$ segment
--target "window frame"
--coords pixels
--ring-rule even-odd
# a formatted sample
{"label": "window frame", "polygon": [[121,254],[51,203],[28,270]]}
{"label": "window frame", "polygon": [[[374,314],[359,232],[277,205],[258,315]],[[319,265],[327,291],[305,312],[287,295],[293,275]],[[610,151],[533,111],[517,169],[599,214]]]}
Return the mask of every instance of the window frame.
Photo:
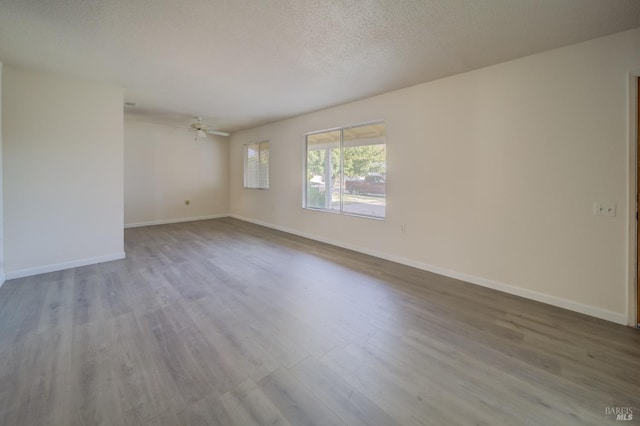
{"label": "window frame", "polygon": [[[270,171],[271,149],[269,140],[263,140],[259,142],[248,143],[243,145],[243,189],[270,190]],[[249,186],[249,177],[248,173],[249,159],[249,149],[253,146],[257,147],[258,156],[257,163],[257,179],[256,186]],[[266,164],[266,186],[262,186],[260,177],[263,163],[261,162],[261,158],[263,150],[261,146],[266,144],[266,150],[267,155]]]}
{"label": "window frame", "polygon": [[[346,126],[329,128],[305,133],[304,137],[303,162],[302,209],[307,210],[349,216],[382,221],[386,220],[386,190],[385,193],[385,201],[384,216],[376,216],[343,211],[344,198],[345,190],[343,182],[344,176],[344,151],[345,147],[344,140],[344,131],[352,128],[363,127],[368,125],[383,124],[385,128],[384,142],[385,150],[387,145],[386,130],[387,125],[385,120],[375,120]],[[326,133],[335,132],[340,131],[340,140],[339,144],[340,152],[340,180],[341,178],[340,191],[339,210],[328,209],[308,206],[308,191],[307,187],[308,161],[308,137],[312,135]],[[385,189],[387,180],[386,169],[385,165]],[[386,164],[386,151],[385,153],[385,162]]]}

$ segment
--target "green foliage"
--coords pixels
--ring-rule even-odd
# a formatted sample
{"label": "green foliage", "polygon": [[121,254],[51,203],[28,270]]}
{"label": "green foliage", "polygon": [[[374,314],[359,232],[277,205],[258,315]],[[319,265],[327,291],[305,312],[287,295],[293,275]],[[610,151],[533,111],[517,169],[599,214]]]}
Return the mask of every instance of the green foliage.
{"label": "green foliage", "polygon": [[317,208],[325,208],[325,197],[324,192],[321,192],[319,188],[313,187],[308,187],[307,194],[307,206]]}
{"label": "green foliage", "polygon": [[[321,149],[322,150],[312,150],[307,152],[307,163],[308,181],[314,176],[320,175],[325,176],[325,150]],[[340,158],[339,148],[333,148],[331,151],[331,160],[332,176],[339,176]],[[324,180],[327,180],[326,175]]]}
{"label": "green foliage", "polygon": [[319,175],[324,175],[324,150],[313,150],[307,152],[307,169],[308,173],[307,182],[314,176]]}
{"label": "green foliage", "polygon": [[366,146],[349,147],[344,149],[343,169],[345,177],[362,177],[374,173],[385,173],[386,152],[385,145],[364,145]]}
{"label": "green foliage", "polygon": [[[345,178],[363,177],[373,173],[385,173],[386,161],[386,145],[363,145],[365,146],[347,147],[344,149],[343,170]],[[310,150],[307,154],[307,182],[314,176],[324,176],[325,181],[331,177],[325,175],[325,150],[320,149],[318,150]],[[339,179],[340,174],[340,151],[338,147],[331,149],[331,171],[333,179]]]}

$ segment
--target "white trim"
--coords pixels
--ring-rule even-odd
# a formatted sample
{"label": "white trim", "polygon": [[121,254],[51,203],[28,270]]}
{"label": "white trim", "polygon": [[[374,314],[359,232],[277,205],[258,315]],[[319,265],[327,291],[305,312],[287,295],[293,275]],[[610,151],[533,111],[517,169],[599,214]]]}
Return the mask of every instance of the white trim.
{"label": "white trim", "polygon": [[124,251],[107,255],[89,258],[80,259],[63,263],[53,264],[19,270],[6,273],[6,279],[14,279],[51,272],[100,263],[116,260],[124,259],[126,255]]}
{"label": "white trim", "polygon": [[629,105],[628,109],[629,113],[628,124],[628,172],[627,170],[628,184],[627,204],[628,206],[628,224],[627,249],[628,253],[627,264],[627,293],[628,297],[627,318],[627,325],[634,327],[638,325],[636,313],[637,305],[637,267],[638,269],[637,260],[637,223],[636,219],[637,205],[637,171],[638,165],[637,154],[637,132],[639,131],[637,120],[637,78],[640,77],[640,70],[629,72],[629,79],[628,83],[629,91]]}
{"label": "white trim", "polygon": [[6,276],[4,272],[5,271],[0,271],[0,289],[6,280]]}
{"label": "white trim", "polygon": [[227,214],[215,214],[217,215],[212,215],[192,217],[172,219],[159,220],[133,223],[125,224],[123,228],[131,228],[149,226],[167,224],[185,222],[204,220],[221,218],[230,216]]}
{"label": "white trim", "polygon": [[471,275],[404,258],[366,249],[358,246],[333,240],[302,232],[292,229],[244,217],[230,213],[230,217],[303,237],[340,247],[409,266],[496,290],[533,300],[605,320],[624,325],[628,325],[628,318],[626,313],[622,314],[597,307],[522,288],[484,278]]}

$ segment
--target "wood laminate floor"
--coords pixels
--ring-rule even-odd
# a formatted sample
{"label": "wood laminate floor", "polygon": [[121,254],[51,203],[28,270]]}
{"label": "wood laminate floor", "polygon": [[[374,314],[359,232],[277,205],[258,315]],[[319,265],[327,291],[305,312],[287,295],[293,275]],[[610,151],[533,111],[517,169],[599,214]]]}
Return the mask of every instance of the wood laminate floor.
{"label": "wood laminate floor", "polygon": [[619,424],[607,410],[631,407],[634,422],[640,421],[640,336],[638,331],[484,288],[231,219],[221,219],[125,230],[127,259],[8,281],[0,289],[0,425],[363,425],[520,425],[586,425]]}

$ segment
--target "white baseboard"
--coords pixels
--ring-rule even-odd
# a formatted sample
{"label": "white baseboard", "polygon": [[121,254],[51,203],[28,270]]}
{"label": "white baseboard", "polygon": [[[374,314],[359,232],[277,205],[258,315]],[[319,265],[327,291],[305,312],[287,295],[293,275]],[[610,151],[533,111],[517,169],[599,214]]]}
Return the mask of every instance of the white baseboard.
{"label": "white baseboard", "polygon": [[6,276],[4,272],[4,270],[0,270],[0,289],[6,280]]}
{"label": "white baseboard", "polygon": [[628,319],[627,315],[566,299],[496,281],[451,270],[405,258],[371,250],[354,245],[302,232],[292,229],[244,217],[230,213],[230,217],[303,237],[340,247],[420,269],[481,286],[533,300],[569,310],[612,322],[623,325],[628,325]]}
{"label": "white baseboard", "polygon": [[213,219],[221,218],[230,216],[227,214],[218,214],[214,215],[202,216],[184,218],[170,219],[159,220],[133,223],[125,224],[123,228],[131,228],[149,226],[176,223],[193,221]]}
{"label": "white baseboard", "polygon": [[125,252],[118,252],[109,255],[80,259],[72,261],[55,264],[51,264],[37,267],[11,271],[6,273],[6,279],[13,279],[36,275],[51,272],[100,263],[116,260],[124,259],[126,257]]}

